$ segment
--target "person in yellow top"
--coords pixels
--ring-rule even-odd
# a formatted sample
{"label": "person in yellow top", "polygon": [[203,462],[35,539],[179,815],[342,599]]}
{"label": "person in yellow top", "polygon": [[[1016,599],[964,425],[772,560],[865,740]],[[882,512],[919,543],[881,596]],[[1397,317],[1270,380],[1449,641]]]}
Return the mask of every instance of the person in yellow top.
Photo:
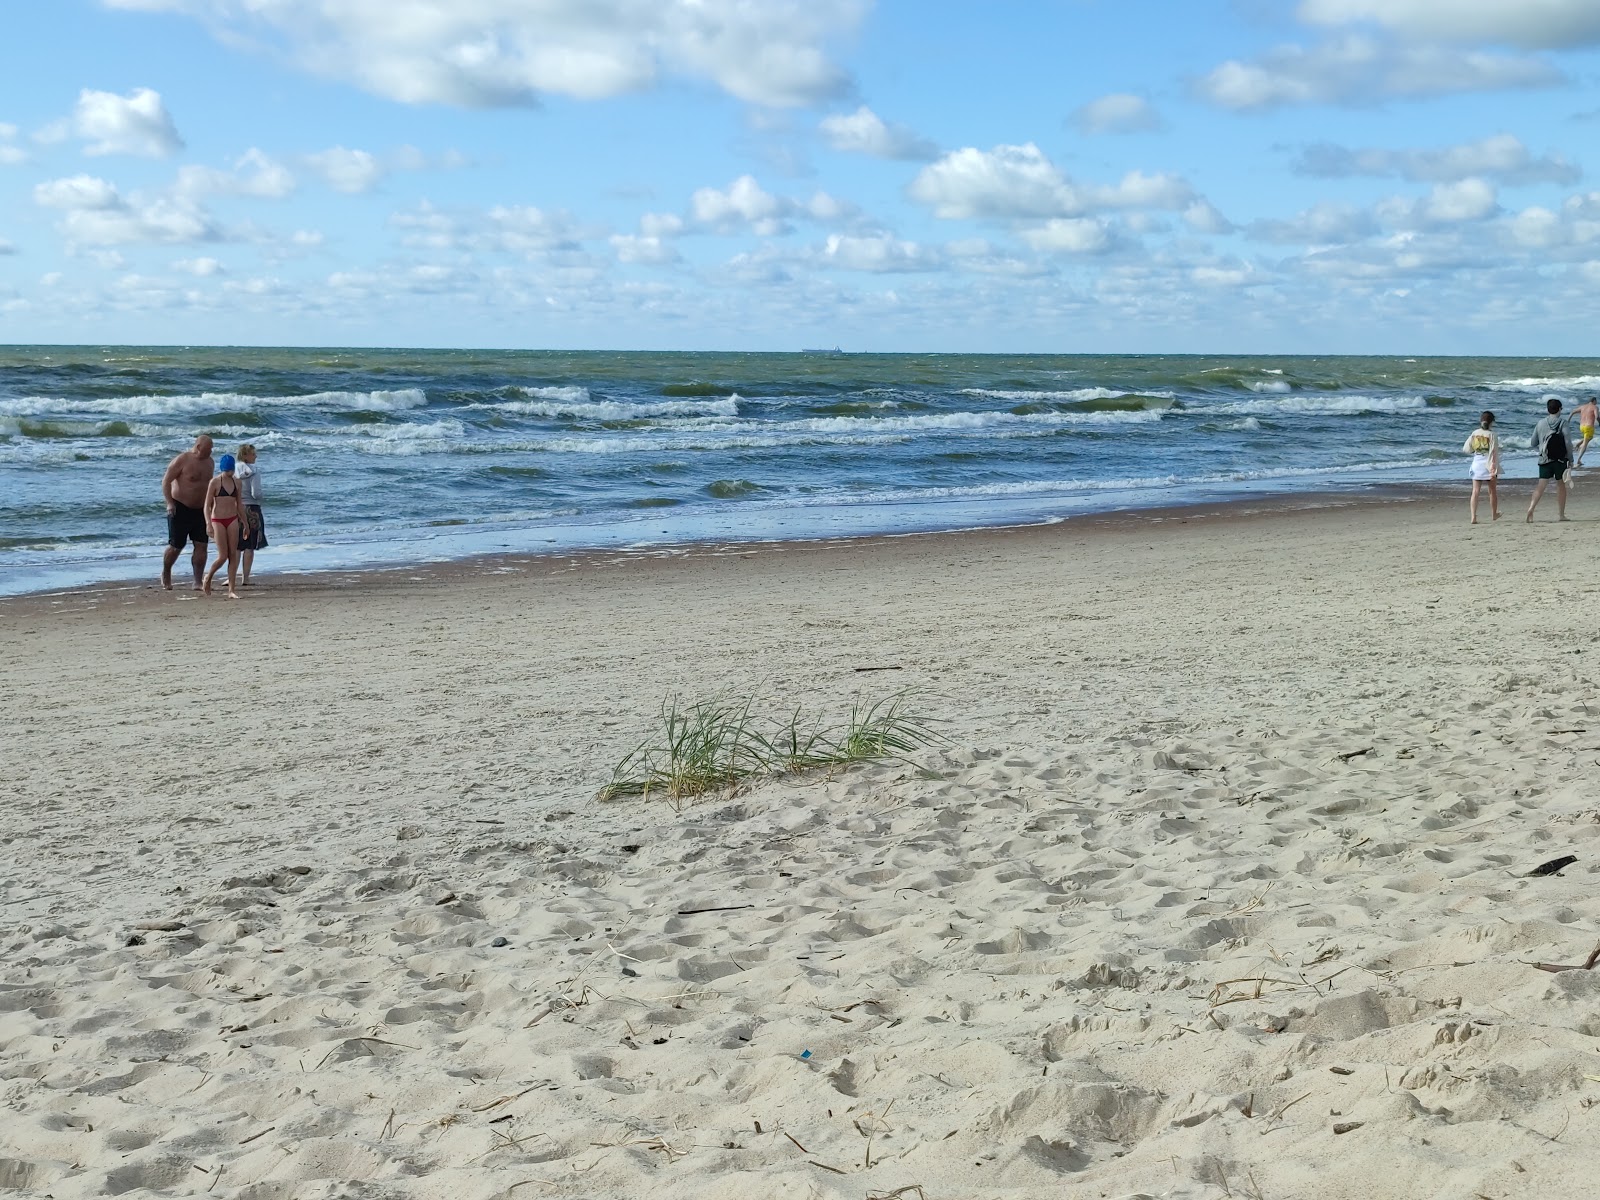
{"label": "person in yellow top", "polygon": [[1574,466],[1581,466],[1585,450],[1595,434],[1597,425],[1600,425],[1600,404],[1594,396],[1590,396],[1578,409],[1579,429],[1581,440]]}
{"label": "person in yellow top", "polygon": [[1476,524],[1480,494],[1483,487],[1487,482],[1491,502],[1492,520],[1500,519],[1497,491],[1497,481],[1500,470],[1500,448],[1497,436],[1492,429],[1496,416],[1491,410],[1481,413],[1479,428],[1470,433],[1463,446],[1463,452],[1473,455],[1469,473],[1473,483],[1469,510],[1471,523]]}

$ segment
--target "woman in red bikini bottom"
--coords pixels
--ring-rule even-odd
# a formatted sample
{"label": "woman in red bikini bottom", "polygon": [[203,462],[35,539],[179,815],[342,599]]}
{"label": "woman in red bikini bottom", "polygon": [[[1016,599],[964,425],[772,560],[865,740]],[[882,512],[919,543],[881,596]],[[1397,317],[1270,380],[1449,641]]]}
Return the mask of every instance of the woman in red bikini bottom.
{"label": "woman in red bikini bottom", "polygon": [[203,588],[204,594],[211,595],[213,577],[225,561],[228,567],[228,599],[238,599],[235,578],[240,559],[241,507],[239,496],[239,483],[235,475],[235,458],[231,455],[222,455],[218,462],[219,473],[210,481],[204,503],[204,510],[212,531],[212,540],[218,555],[205,575]]}

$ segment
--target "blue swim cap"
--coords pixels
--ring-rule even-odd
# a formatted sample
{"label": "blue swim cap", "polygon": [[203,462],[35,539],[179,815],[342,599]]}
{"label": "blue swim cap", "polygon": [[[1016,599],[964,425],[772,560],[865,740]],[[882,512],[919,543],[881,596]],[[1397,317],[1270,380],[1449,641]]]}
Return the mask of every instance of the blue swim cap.
{"label": "blue swim cap", "polygon": [[233,455],[225,454],[221,456],[218,464],[220,473],[232,472],[235,468],[235,459]]}

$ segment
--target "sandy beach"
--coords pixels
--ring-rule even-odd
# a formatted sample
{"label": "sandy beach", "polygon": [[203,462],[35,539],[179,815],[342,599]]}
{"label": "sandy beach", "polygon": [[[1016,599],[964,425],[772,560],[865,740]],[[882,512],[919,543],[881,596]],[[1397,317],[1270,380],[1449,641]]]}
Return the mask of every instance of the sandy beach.
{"label": "sandy beach", "polygon": [[[0,1190],[51,1198],[205,1194],[253,1200],[360,1198],[1137,1198],[1292,1200],[1586,1196],[1600,1137],[1600,970],[1544,971],[1532,963],[1581,966],[1600,940],[1600,829],[1594,488],[1580,485],[1563,526],[1550,496],[1529,528],[1525,486],[1509,488],[1501,523],[1469,529],[1464,497],[1283,506],[1270,502],[1082,520],[1025,530],[274,578],[237,604],[125,587],[0,602],[4,808],[0,815]],[[760,783],[690,805],[593,798],[669,697],[758,696],[763,709],[828,713],[905,688],[949,739],[898,761]],[[1528,872],[1567,854],[1577,862],[1548,877]]]}

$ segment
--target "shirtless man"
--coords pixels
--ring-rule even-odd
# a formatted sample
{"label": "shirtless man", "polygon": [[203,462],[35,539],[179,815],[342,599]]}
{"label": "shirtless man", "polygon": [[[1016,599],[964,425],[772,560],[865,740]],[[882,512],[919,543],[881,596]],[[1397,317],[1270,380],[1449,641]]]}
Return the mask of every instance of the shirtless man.
{"label": "shirtless man", "polygon": [[1600,424],[1600,404],[1595,396],[1591,396],[1578,408],[1578,416],[1581,440],[1574,465],[1581,467],[1585,450],[1596,434],[1596,426]]}
{"label": "shirtless man", "polygon": [[193,540],[192,565],[195,590],[200,590],[207,554],[207,532],[204,506],[207,489],[213,476],[212,439],[206,435],[199,435],[191,449],[177,455],[170,463],[162,482],[162,491],[167,513],[168,543],[163,556],[162,585],[167,590],[172,590],[172,570],[187,540]]}

